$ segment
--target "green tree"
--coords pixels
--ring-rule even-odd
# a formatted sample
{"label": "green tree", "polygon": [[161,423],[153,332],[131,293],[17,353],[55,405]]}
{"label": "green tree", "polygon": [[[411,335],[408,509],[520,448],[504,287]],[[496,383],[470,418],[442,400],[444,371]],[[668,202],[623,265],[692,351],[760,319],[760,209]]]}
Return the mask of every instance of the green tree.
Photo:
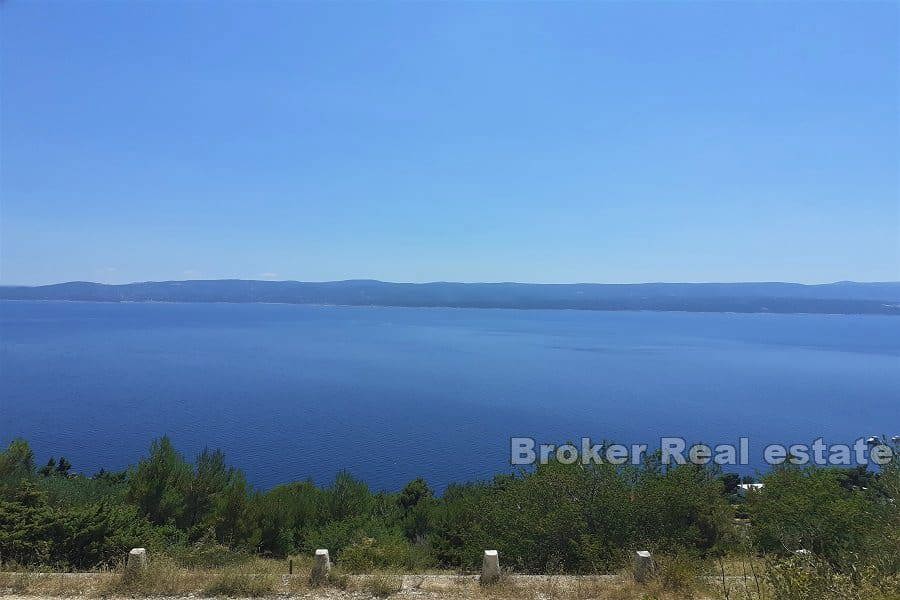
{"label": "green tree", "polygon": [[6,450],[0,453],[0,483],[15,484],[23,479],[33,477],[35,469],[34,460],[34,455],[28,443],[21,438],[17,438],[10,443]]}
{"label": "green tree", "polygon": [[6,493],[0,499],[0,554],[6,560],[12,559],[22,564],[50,564],[55,536],[55,518],[43,492],[29,481],[22,481],[19,485]]}
{"label": "green tree", "polygon": [[433,493],[423,478],[417,478],[406,485],[397,498],[397,502],[402,512],[401,523],[405,537],[411,541],[419,541],[424,540],[429,529],[433,513]]}
{"label": "green tree", "polygon": [[248,536],[250,527],[249,518],[249,488],[244,474],[239,470],[234,472],[226,488],[222,493],[220,507],[215,526],[216,536],[219,541],[230,546],[236,546]]}
{"label": "green tree", "polygon": [[48,477],[56,472],[56,461],[54,457],[51,457],[48,461],[46,465],[38,470],[38,474],[44,477]]}
{"label": "green tree", "polygon": [[739,475],[734,473],[725,473],[719,477],[723,487],[723,494],[728,495],[735,494],[738,490],[741,480]]}
{"label": "green tree", "polygon": [[58,463],[56,467],[56,474],[63,476],[68,476],[70,470],[72,466],[71,462],[66,459],[65,457],[61,456]]}
{"label": "green tree", "polygon": [[180,525],[187,530],[197,530],[194,535],[202,535],[206,529],[214,526],[216,517],[221,508],[224,494],[234,476],[234,469],[226,466],[223,453],[219,450],[212,452],[205,448],[197,459],[193,475],[190,479],[185,494],[185,508]]}
{"label": "green tree", "polygon": [[248,543],[255,552],[265,555],[283,557],[290,553],[295,548],[292,527],[291,510],[289,505],[280,496],[268,494],[258,494],[252,499],[249,513],[254,528],[249,538]]}
{"label": "green tree", "polygon": [[365,483],[356,479],[349,473],[342,471],[337,474],[333,483],[326,491],[324,500],[327,515],[329,519],[339,521],[351,517],[370,516],[374,507],[374,497]]}
{"label": "green tree", "polygon": [[715,472],[708,468],[690,464],[673,466],[663,471],[648,469],[641,470],[635,490],[635,523],[639,525],[638,542],[643,546],[674,550],[691,549],[702,553],[715,550],[732,540],[732,512],[722,493],[722,483]]}
{"label": "green tree", "polygon": [[47,495],[32,482],[26,481],[0,500],[0,554],[7,559],[11,558],[24,565],[48,565],[58,568],[90,568],[117,560],[130,548],[137,545],[155,547],[161,547],[159,532],[154,532],[148,523],[138,516],[134,507],[115,505],[104,502],[83,506],[53,506],[48,501]]}
{"label": "green tree", "polygon": [[165,436],[152,443],[149,457],[140,461],[130,478],[127,499],[137,505],[140,513],[148,518],[153,524],[177,523],[181,522],[186,509],[186,492],[190,485],[192,477],[191,467],[174,448],[169,438]]}
{"label": "green tree", "polygon": [[415,506],[424,499],[431,498],[433,494],[431,489],[428,486],[425,480],[420,477],[409,482],[400,493],[398,500],[399,505],[405,510],[409,510]]}
{"label": "green tree", "polygon": [[850,552],[861,553],[869,547],[885,518],[883,512],[890,509],[890,504],[876,500],[874,491],[852,490],[842,485],[844,474],[838,470],[809,467],[804,469],[788,466],[775,470],[763,477],[764,488],[748,498],[748,508],[751,518],[753,535],[758,546],[764,551],[788,554],[797,549],[807,549],[824,558],[835,563]]}
{"label": "green tree", "polygon": [[435,507],[429,538],[435,551],[438,562],[442,564],[470,568],[476,567],[488,540],[485,532],[480,508],[490,497],[492,487],[485,483],[471,483],[469,484],[451,484],[445,491],[440,501]]}
{"label": "green tree", "polygon": [[516,477],[498,477],[493,483],[489,494],[481,500],[476,518],[481,521],[481,529],[504,557],[504,561],[516,570],[528,572],[551,572],[579,570],[578,544],[583,535],[588,532],[586,496],[585,490],[586,474],[579,466],[552,463],[539,466],[535,471]]}

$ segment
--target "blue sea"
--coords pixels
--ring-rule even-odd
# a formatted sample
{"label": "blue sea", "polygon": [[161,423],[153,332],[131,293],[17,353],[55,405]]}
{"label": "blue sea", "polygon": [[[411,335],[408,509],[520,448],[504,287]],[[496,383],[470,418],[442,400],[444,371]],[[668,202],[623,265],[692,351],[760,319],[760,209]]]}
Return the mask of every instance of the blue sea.
{"label": "blue sea", "polygon": [[487,478],[510,469],[510,437],[529,436],[546,443],[591,439],[657,445],[662,435],[715,444],[750,437],[752,464],[735,470],[748,473],[762,468],[762,447],[768,443],[851,442],[860,436],[900,433],[900,317],[864,316],[350,307],[249,304],[6,302],[0,304],[0,444],[20,435],[31,443],[39,463],[64,454],[81,473],[123,468],[147,453],[151,440],[166,433],[189,458],[206,447],[218,448],[261,489],[301,478],[327,483],[344,468],[379,490],[395,490],[420,475],[440,491],[450,482]]}

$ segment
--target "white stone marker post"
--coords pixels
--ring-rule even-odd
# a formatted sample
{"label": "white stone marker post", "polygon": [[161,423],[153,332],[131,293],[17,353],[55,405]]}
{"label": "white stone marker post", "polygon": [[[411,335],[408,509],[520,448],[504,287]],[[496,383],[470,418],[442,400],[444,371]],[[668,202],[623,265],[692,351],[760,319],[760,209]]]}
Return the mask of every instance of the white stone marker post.
{"label": "white stone marker post", "polygon": [[634,578],[637,583],[647,583],[653,577],[655,570],[655,564],[649,551],[637,551],[634,560]]}
{"label": "white stone marker post", "polygon": [[145,548],[133,548],[128,555],[126,565],[126,576],[133,577],[139,575],[146,569],[149,563],[148,555]]}
{"label": "white stone marker post", "polygon": [[329,574],[331,567],[329,552],[327,549],[317,549],[315,552],[315,557],[314,564],[312,568],[310,578],[313,583],[320,583],[325,581]]}
{"label": "white stone marker post", "polygon": [[485,550],[484,552],[481,579],[481,584],[489,584],[496,583],[500,578],[500,573],[498,552],[495,550]]}

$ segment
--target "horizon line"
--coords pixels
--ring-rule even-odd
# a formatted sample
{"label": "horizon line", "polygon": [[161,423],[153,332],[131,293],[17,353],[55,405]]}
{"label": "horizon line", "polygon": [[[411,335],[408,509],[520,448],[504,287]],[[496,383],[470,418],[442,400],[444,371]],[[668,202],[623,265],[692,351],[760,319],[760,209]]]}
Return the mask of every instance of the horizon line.
{"label": "horizon line", "polygon": [[111,287],[132,285],[210,282],[243,282],[268,284],[276,283],[325,284],[348,283],[370,283],[404,285],[430,285],[443,284],[466,285],[522,285],[555,286],[594,285],[613,286],[668,285],[709,285],[778,284],[808,286],[820,286],[846,284],[900,284],[900,280],[860,281],[854,280],[844,280],[807,283],[792,281],[765,280],[753,281],[675,281],[611,282],[537,282],[515,281],[458,281],[442,280],[420,281],[392,281],[369,278],[357,278],[326,280],[265,279],[222,278],[196,279],[178,279],[133,281],[122,283],[110,283],[82,280],[73,280],[42,284],[14,284],[0,283],[0,288],[36,288],[76,284],[85,284]]}

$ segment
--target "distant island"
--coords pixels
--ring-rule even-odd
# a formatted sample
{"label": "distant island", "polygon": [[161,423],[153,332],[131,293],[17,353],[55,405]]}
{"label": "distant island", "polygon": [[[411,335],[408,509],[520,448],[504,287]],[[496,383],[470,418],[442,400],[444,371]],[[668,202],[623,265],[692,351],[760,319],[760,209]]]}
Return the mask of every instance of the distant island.
{"label": "distant island", "polygon": [[185,281],[147,282],[113,285],[85,282],[73,282],[39,286],[0,286],[0,299],[111,302],[210,302],[311,304],[365,306],[543,309],[679,311],[702,312],[866,314],[900,315],[900,282],[844,282],[810,285],[791,283],[674,283],[606,284],[457,283],[447,282],[419,283],[395,283],[372,280],[354,280],[322,282],[239,280],[189,280]]}

